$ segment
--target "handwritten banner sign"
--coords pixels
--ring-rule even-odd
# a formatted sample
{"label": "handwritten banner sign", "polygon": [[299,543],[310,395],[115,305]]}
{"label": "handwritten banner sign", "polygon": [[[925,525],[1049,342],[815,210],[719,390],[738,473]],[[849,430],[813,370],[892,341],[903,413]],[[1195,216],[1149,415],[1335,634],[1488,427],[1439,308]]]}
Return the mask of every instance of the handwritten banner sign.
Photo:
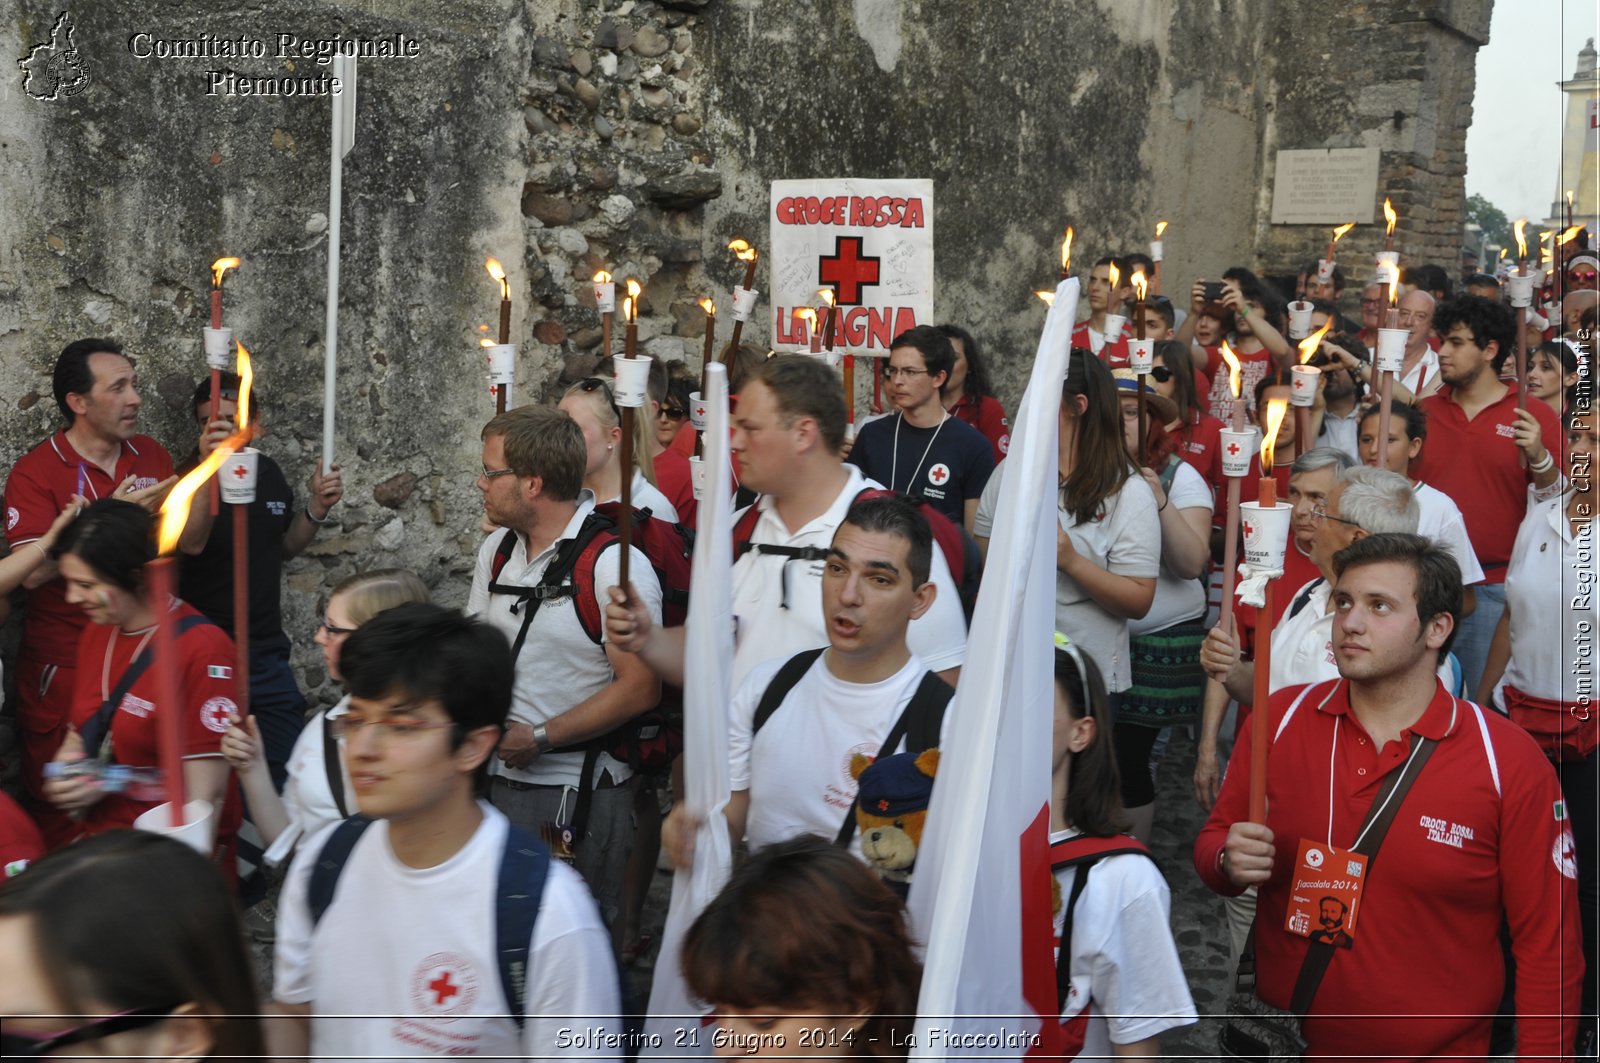
{"label": "handwritten banner sign", "polygon": [[824,305],[817,291],[826,287],[835,291],[840,309],[836,346],[858,353],[885,355],[894,336],[916,325],[933,323],[933,286],[932,181],[825,179],[773,181],[770,206],[773,333],[775,347],[799,348],[805,341],[804,325],[794,319],[794,310]]}

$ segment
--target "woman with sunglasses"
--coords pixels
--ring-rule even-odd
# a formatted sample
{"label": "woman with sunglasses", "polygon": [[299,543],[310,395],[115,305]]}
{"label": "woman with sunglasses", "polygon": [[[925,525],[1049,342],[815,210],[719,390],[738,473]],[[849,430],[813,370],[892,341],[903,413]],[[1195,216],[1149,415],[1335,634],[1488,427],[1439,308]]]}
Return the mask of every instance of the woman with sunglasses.
{"label": "woman with sunglasses", "polygon": [[[579,427],[585,440],[588,457],[583,487],[593,493],[597,505],[620,500],[622,479],[620,444],[622,439],[621,414],[615,404],[611,383],[593,376],[568,388],[559,403],[559,408],[570,416]],[[675,523],[680,517],[669,499],[654,485],[652,460],[654,429],[640,410],[634,418],[635,436],[633,449],[635,468],[631,470],[632,506],[636,509],[649,509],[653,517]]]}
{"label": "woman with sunglasses", "polygon": [[994,397],[986,363],[976,338],[964,328],[951,324],[937,326],[949,340],[955,354],[955,360],[940,397],[949,413],[975,428],[990,441],[997,464],[1004,459],[1010,443],[1010,429],[1003,405]]}
{"label": "woman with sunglasses", "polygon": [[[152,518],[141,506],[117,498],[93,501],[61,534],[52,553],[65,586],[65,601],[82,609],[90,622],[79,637],[70,729],[46,772],[45,799],[70,818],[70,826],[50,840],[59,843],[134,824],[140,815],[166,800],[165,788],[150,778],[161,762],[158,722],[164,712],[177,712],[182,728],[183,786],[188,800],[207,802],[214,827],[214,857],[230,882],[234,875],[234,838],[243,813],[238,793],[219,743],[236,708],[233,641],[190,606],[173,597],[159,602],[150,592],[145,565],[153,559]],[[159,619],[174,625],[173,661],[157,661],[154,643]],[[158,676],[162,666],[177,672],[182,699],[175,705],[163,703]],[[133,775],[125,784],[107,769],[115,766]]]}
{"label": "woman with sunglasses", "polygon": [[1220,433],[1225,423],[1210,414],[1200,401],[1200,383],[1206,379],[1194,366],[1189,349],[1182,342],[1167,340],[1157,342],[1155,349],[1156,362],[1150,375],[1150,387],[1157,393],[1170,401],[1176,409],[1176,417],[1165,426],[1166,433],[1173,441],[1174,452],[1200,474],[1212,491],[1225,490],[1226,482],[1221,465]]}
{"label": "woman with sunglasses", "polygon": [[78,1056],[155,1060],[258,1059],[265,1053],[252,966],[232,899],[218,871],[185,845],[153,833],[119,830],[95,836],[44,858],[0,889],[0,1054],[12,1060]]}
{"label": "woman with sunglasses", "polygon": [[[222,741],[222,751],[238,774],[253,820],[267,848],[264,858],[269,865],[280,866],[293,851],[298,841],[355,812],[350,783],[339,753],[340,745],[334,733],[334,721],[346,714],[351,700],[347,695],[300,732],[287,763],[287,778],[281,795],[274,789],[255,718],[235,716]],[[379,613],[402,604],[430,602],[429,590],[415,574],[400,570],[381,570],[352,576],[341,582],[330,596],[314,640],[321,647],[328,676],[336,682],[342,681],[339,665],[341,649],[348,636]]]}
{"label": "woman with sunglasses", "polygon": [[1132,836],[1110,854],[1089,856],[1125,830],[1116,753],[1113,748],[1108,700],[1099,668],[1064,635],[1056,635],[1051,810],[1051,843],[1053,918],[1056,939],[1058,999],[1069,1058],[1158,1058],[1162,1032],[1197,1021],[1197,1014],[1170,929],[1170,892],[1153,859]]}

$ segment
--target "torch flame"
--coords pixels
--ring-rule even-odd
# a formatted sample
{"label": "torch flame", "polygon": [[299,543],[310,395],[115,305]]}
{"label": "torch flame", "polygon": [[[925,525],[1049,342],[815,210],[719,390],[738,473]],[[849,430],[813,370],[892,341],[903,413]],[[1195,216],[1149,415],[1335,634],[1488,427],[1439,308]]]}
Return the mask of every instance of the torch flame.
{"label": "torch flame", "polygon": [[509,286],[504,269],[498,260],[491,257],[486,260],[485,266],[492,278],[501,284],[503,296],[509,297]]}
{"label": "torch flame", "polygon": [[715,317],[715,305],[713,300],[709,297],[697,301],[699,306],[705,311],[708,316]]}
{"label": "torch flame", "polygon": [[640,295],[642,291],[641,285],[634,279],[630,278],[626,283],[629,298],[624,303],[624,322],[636,322]]}
{"label": "torch flame", "polygon": [[1229,375],[1229,385],[1233,398],[1238,399],[1241,395],[1241,364],[1225,339],[1221,344],[1220,353],[1222,358],[1228,367]]}
{"label": "torch flame", "polygon": [[235,451],[235,438],[231,437],[218,446],[198,465],[180,480],[169,492],[160,509],[161,518],[159,523],[158,546],[161,555],[172,554],[188,518],[190,500],[195,493]]}
{"label": "torch flame", "polygon": [[[243,343],[239,341],[236,345],[236,372],[240,381],[236,410],[235,422],[238,427],[238,433],[242,436],[248,436],[250,421],[250,401],[253,378],[253,373],[250,356]],[[242,438],[239,442],[242,446],[246,439]]]}
{"label": "torch flame", "polygon": [[480,339],[480,347],[485,348],[496,346],[495,340],[486,337]]}
{"label": "torch flame", "polygon": [[630,298],[624,298],[622,308],[622,315],[625,322],[632,320],[632,312],[633,300]]}
{"label": "torch flame", "polygon": [[1143,301],[1146,299],[1148,288],[1147,281],[1144,273],[1142,267],[1136,269],[1132,276],[1132,284],[1135,290],[1137,301]]}
{"label": "torch flame", "polygon": [[748,262],[753,261],[758,257],[758,252],[740,237],[730,242],[728,249],[734,251],[738,260]]}
{"label": "torch flame", "polygon": [[1384,214],[1386,219],[1386,235],[1392,236],[1396,227],[1398,218],[1397,214],[1393,208],[1390,199],[1386,196],[1383,207]]}
{"label": "torch flame", "polygon": [[792,316],[806,321],[809,327],[814,329],[817,322],[817,315],[815,310],[809,307],[804,307],[795,310]]}
{"label": "torch flame", "polygon": [[1519,218],[1514,222],[1513,226],[1515,238],[1518,246],[1518,254],[1519,260],[1526,257],[1526,245],[1524,232],[1527,224],[1527,218]]}
{"label": "torch flame", "polygon": [[1038,290],[1033,293],[1048,306],[1053,306],[1054,300],[1056,296],[1054,292],[1046,290]]}
{"label": "torch flame", "polygon": [[1505,260],[1508,256],[1508,249],[1502,247],[1498,256],[1498,260]]}
{"label": "torch flame", "polygon": [[1357,222],[1351,222],[1335,227],[1332,231],[1331,241],[1336,245],[1340,238],[1354,228]]}
{"label": "torch flame", "polygon": [[1162,220],[1157,223],[1155,231],[1155,239],[1160,240],[1165,230],[1168,226],[1168,221]]}
{"label": "torch flame", "polygon": [[630,297],[637,300],[642,292],[642,286],[634,279],[629,279],[626,283],[627,292]]}
{"label": "torch flame", "polygon": [[490,326],[486,324],[481,324],[477,326],[477,331],[482,333],[486,333],[490,332]]}
{"label": "torch flame", "polygon": [[1070,269],[1071,253],[1071,247],[1074,236],[1074,229],[1070,225],[1066,228],[1061,247],[1061,271],[1066,272]]}
{"label": "torch flame", "polygon": [[1323,338],[1331,328],[1334,319],[1330,317],[1320,329],[1299,342],[1298,346],[1301,353],[1300,364],[1304,365],[1309,362],[1319,348]]}
{"label": "torch flame", "polygon": [[222,288],[224,274],[230,269],[238,268],[241,264],[241,260],[236,257],[223,257],[214,261],[211,267],[215,288]]}
{"label": "torch flame", "polygon": [[1114,263],[1109,265],[1109,277],[1110,297],[1115,298],[1116,293],[1120,286],[1121,276],[1118,266]]}
{"label": "torch flame", "polygon": [[1260,450],[1261,469],[1264,475],[1269,475],[1273,464],[1273,452],[1279,430],[1284,419],[1289,405],[1287,399],[1277,398],[1269,400],[1266,418],[1265,433]]}
{"label": "torch flame", "polygon": [[1575,239],[1584,227],[1580,225],[1573,225],[1559,235],[1556,242],[1558,246],[1563,246]]}
{"label": "torch flame", "polygon": [[597,284],[608,284],[612,282],[612,277],[610,273],[602,269],[594,275],[593,282]]}
{"label": "torch flame", "polygon": [[1572,190],[1566,190],[1564,194],[1569,210],[1573,206],[1574,200],[1574,194]]}
{"label": "torch flame", "polygon": [[830,307],[835,306],[835,294],[832,288],[823,288],[817,290],[817,296],[821,299]]}

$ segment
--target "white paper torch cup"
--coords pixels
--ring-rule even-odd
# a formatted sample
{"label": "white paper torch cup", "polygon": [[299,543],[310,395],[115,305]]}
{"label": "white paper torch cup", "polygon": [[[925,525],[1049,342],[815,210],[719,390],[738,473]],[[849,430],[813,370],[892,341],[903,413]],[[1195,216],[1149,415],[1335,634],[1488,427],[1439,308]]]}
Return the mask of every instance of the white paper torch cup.
{"label": "white paper torch cup", "polygon": [[1380,281],[1384,281],[1391,277],[1398,279],[1398,273],[1399,251],[1378,251],[1376,255],[1376,260],[1379,265],[1378,274]]}
{"label": "white paper torch cup", "polygon": [[840,371],[842,367],[842,361],[843,351],[836,349],[825,349],[816,354],[831,370]]}
{"label": "white paper torch cup", "polygon": [[1159,240],[1152,240],[1149,245],[1149,255],[1152,261],[1158,263],[1163,261],[1163,241]]}
{"label": "white paper torch cup", "polygon": [[231,348],[232,340],[232,329],[227,327],[217,328],[203,327],[205,357],[209,369],[228,370],[233,369]]}
{"label": "white paper torch cup", "polygon": [[1328,283],[1333,279],[1335,264],[1334,260],[1319,259],[1317,263],[1315,272],[1316,278],[1320,283]]}
{"label": "white paper torch cup", "polygon": [[1149,374],[1153,368],[1153,358],[1154,340],[1148,339],[1134,339],[1129,341],[1130,361],[1130,366],[1135,374]]}
{"label": "white paper torch cup", "polygon": [[709,421],[707,405],[701,401],[701,394],[697,391],[690,394],[690,404],[688,413],[690,425],[696,432],[703,432],[707,430]]}
{"label": "white paper torch cup", "polygon": [[1241,504],[1244,555],[1245,561],[1253,567],[1274,570],[1282,570],[1294,507],[1283,502],[1269,508],[1257,502],[1245,502]]}
{"label": "white paper torch cup", "polygon": [[615,380],[614,391],[615,402],[619,408],[641,408],[645,405],[651,360],[648,356],[640,356],[630,359],[622,355],[613,356]]}
{"label": "white paper torch cup", "polygon": [[1375,362],[1377,372],[1400,373],[1403,369],[1406,345],[1410,335],[1409,330],[1381,328],[1378,331],[1378,342],[1376,347]]}
{"label": "white paper torch cup", "polygon": [[1120,337],[1127,320],[1124,316],[1115,314],[1106,314],[1105,319],[1104,342],[1109,345],[1115,343]]}
{"label": "white paper torch cup", "polygon": [[514,383],[516,346],[512,344],[497,344],[483,349],[485,354],[489,373],[489,382],[493,385],[508,385]]}
{"label": "white paper torch cup", "polygon": [[213,850],[215,824],[211,803],[202,799],[191,799],[184,804],[184,824],[175,828],[171,821],[171,803],[167,802],[153,807],[137,817],[133,824],[134,829],[166,835],[187,845],[208,858]]}
{"label": "white paper torch cup", "polygon": [[612,283],[593,283],[593,289],[597,313],[614,313],[616,308],[616,285]]}
{"label": "white paper torch cup", "polygon": [[738,321],[748,321],[755,306],[760,291],[737,286],[732,290],[733,318]]}
{"label": "white paper torch cup", "polygon": [[1519,308],[1531,307],[1536,274],[1529,272],[1525,274],[1513,272],[1506,279],[1505,283],[1509,302],[1512,307]]}
{"label": "white paper torch cup", "polygon": [[259,451],[248,447],[236,451],[223,463],[219,472],[220,495],[223,502],[236,505],[254,503],[256,494],[259,459]]}
{"label": "white paper torch cup", "polygon": [[706,487],[706,470],[705,461],[702,457],[692,456],[688,458],[691,471],[691,484],[694,498],[696,502],[703,501]]}
{"label": "white paper torch cup", "polygon": [[1223,428],[1220,433],[1221,461],[1224,474],[1230,477],[1243,477],[1248,475],[1257,447],[1256,433],[1252,430],[1237,432]]}
{"label": "white paper torch cup", "polygon": [[1288,304],[1289,320],[1289,338],[1294,339],[1303,339],[1311,333],[1314,305],[1310,301],[1300,300]]}
{"label": "white paper torch cup", "polygon": [[1291,386],[1291,405],[1297,407],[1311,407],[1314,403],[1321,371],[1319,367],[1304,365],[1296,365],[1292,367]]}

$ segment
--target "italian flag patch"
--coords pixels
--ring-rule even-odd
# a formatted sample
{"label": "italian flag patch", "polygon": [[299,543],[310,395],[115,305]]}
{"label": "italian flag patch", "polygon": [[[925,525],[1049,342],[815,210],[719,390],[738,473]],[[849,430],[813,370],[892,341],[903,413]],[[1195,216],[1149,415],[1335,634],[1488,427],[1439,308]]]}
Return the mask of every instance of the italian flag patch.
{"label": "italian flag patch", "polygon": [[230,679],[233,675],[233,668],[221,665],[209,665],[207,669],[208,678],[217,679]]}
{"label": "italian flag patch", "polygon": [[1566,819],[1566,814],[1565,803],[1561,799],[1554,802],[1553,808],[1555,820],[1559,822]]}

